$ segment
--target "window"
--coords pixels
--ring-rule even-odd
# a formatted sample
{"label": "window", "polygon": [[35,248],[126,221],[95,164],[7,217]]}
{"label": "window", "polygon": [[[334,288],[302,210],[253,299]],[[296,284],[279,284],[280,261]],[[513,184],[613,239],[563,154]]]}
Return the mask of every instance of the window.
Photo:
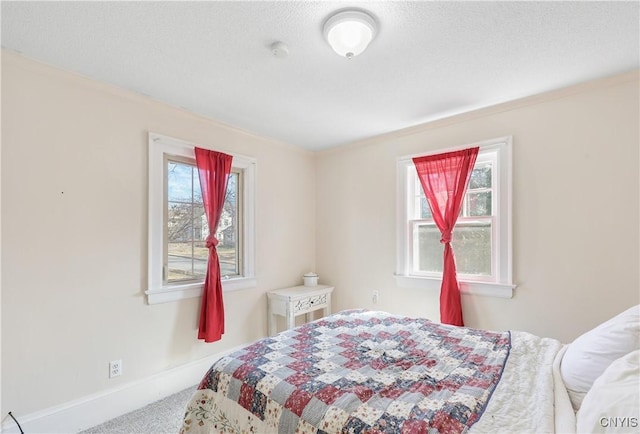
{"label": "window", "polygon": [[[470,180],[461,211],[453,232],[452,245],[455,255],[457,272],[462,292],[507,297],[512,297],[511,262],[511,159],[510,155],[511,137],[482,143]],[[443,247],[440,242],[441,234],[433,220],[429,206],[410,156],[398,159],[398,213],[399,217],[397,277],[401,286],[439,288],[443,269]]]}
{"label": "window", "polygon": [[[208,251],[204,243],[209,231],[204,210],[198,172],[193,149],[196,145],[150,132],[149,142],[149,287],[146,292],[150,304],[158,303],[200,296],[207,267]],[[219,243],[217,247],[224,290],[239,289],[255,286],[254,267],[254,238],[253,234],[255,161],[251,158],[234,155],[222,214],[216,232]]]}
{"label": "window", "polygon": [[[164,197],[164,209],[167,214],[164,247],[165,258],[163,271],[165,284],[204,279],[206,274],[209,251],[205,245],[206,237],[210,234],[204,210],[198,172],[194,160],[165,156],[165,176],[167,193]],[[240,260],[242,247],[239,243],[238,222],[238,215],[241,211],[238,206],[241,193],[238,189],[242,172],[236,169],[230,173],[222,214],[215,234],[220,243],[217,247],[222,279],[240,276]]]}

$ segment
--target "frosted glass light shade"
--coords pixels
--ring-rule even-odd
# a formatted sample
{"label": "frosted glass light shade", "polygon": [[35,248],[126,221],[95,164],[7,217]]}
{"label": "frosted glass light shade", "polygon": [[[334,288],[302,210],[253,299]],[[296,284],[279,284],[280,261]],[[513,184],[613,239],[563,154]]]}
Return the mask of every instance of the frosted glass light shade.
{"label": "frosted glass light shade", "polygon": [[364,51],[375,36],[376,29],[375,22],[372,17],[363,12],[357,11],[344,11],[331,16],[326,22],[324,26],[324,35],[330,45],[336,53],[349,59],[360,54]]}

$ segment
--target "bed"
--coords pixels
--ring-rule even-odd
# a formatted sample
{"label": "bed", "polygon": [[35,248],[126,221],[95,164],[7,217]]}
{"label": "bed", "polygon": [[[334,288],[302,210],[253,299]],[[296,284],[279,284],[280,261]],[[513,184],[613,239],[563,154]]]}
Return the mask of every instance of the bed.
{"label": "bed", "polygon": [[419,318],[411,318],[378,311],[350,310],[332,315],[258,341],[218,360],[205,375],[186,408],[181,433],[389,433],[576,432],[576,412],[561,374],[561,362],[569,347],[554,339],[540,337],[521,331],[490,331],[445,325]]}

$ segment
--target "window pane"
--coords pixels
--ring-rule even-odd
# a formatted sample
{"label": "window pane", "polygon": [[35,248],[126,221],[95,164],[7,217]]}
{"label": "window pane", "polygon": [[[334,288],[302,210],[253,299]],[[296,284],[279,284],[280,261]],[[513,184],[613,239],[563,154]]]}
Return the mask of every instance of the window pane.
{"label": "window pane", "polygon": [[475,193],[471,192],[467,193],[466,197],[467,203],[467,210],[468,216],[492,216],[492,211],[491,202],[492,196],[491,191],[486,191]]}
{"label": "window pane", "polygon": [[[452,245],[455,254],[456,266],[458,274],[491,276],[491,222],[486,222],[468,224],[457,224],[453,234]],[[419,269],[414,271],[432,273],[441,273],[443,268],[443,246],[440,242],[441,236],[439,229],[433,224],[425,224],[417,226],[417,232],[419,242],[417,255]]]}
{"label": "window pane", "polygon": [[418,226],[418,239],[419,243],[418,262],[419,271],[424,272],[442,272],[443,266],[443,247],[440,243],[441,235],[440,230],[433,224],[429,225],[422,225]]}
{"label": "window pane", "polygon": [[190,203],[174,202],[168,202],[167,227],[168,242],[189,241],[193,240],[193,207]]}
{"label": "window pane", "polygon": [[200,277],[194,268],[194,246],[193,241],[201,234],[202,222],[200,216],[203,212],[201,207],[194,203],[194,188],[199,188],[199,182],[197,178],[197,170],[194,165],[185,162],[173,161],[167,161],[167,199],[166,204],[167,216],[166,261],[167,259],[166,282],[172,282],[195,279]]}
{"label": "window pane", "polygon": [[484,163],[479,163],[475,165],[473,170],[471,176],[468,189],[487,188],[492,188],[492,166],[490,162]]}
{"label": "window pane", "polygon": [[207,249],[204,242],[195,242],[193,252],[193,274],[194,278],[203,279],[206,275],[207,265],[208,263],[209,249]]}
{"label": "window pane", "polygon": [[167,168],[167,192],[169,201],[192,202],[193,173],[192,166],[186,164],[170,161],[169,160]]}
{"label": "window pane", "polygon": [[206,217],[203,206],[195,205],[193,208],[193,240],[198,241],[204,241],[209,233],[207,218]]}
{"label": "window pane", "polygon": [[189,243],[168,243],[168,261],[167,280],[172,281],[189,279],[193,279],[192,243],[188,242]]}
{"label": "window pane", "polygon": [[491,222],[484,222],[479,224],[467,225],[457,224],[453,235],[452,244],[456,260],[456,267],[459,274],[491,276]]}
{"label": "window pane", "polygon": [[424,195],[420,197],[420,218],[425,219],[431,219],[433,218],[430,207],[427,201],[425,196]]}
{"label": "window pane", "polygon": [[216,237],[219,241],[218,250],[221,272],[221,276],[233,276],[239,274],[238,247],[238,173],[231,173],[229,179],[223,210],[217,230]]}
{"label": "window pane", "polygon": [[200,181],[199,177],[199,173],[196,166],[193,166],[192,169],[193,194],[193,203],[203,204],[202,195]]}
{"label": "window pane", "polygon": [[412,181],[414,185],[414,212],[418,215],[416,215],[411,218],[424,219],[431,219],[432,217],[431,211],[425,196],[420,180],[414,167],[412,166],[413,170],[411,174]]}

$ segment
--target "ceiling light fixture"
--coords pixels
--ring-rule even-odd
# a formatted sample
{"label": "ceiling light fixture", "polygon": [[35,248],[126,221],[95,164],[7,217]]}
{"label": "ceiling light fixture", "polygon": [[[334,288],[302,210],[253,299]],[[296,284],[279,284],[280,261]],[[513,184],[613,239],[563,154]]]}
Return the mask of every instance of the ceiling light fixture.
{"label": "ceiling light fixture", "polygon": [[376,24],[373,18],[368,14],[364,12],[355,10],[345,10],[337,13],[328,18],[324,25],[324,35],[326,40],[336,53],[349,59],[362,53],[373,39],[376,33]]}

